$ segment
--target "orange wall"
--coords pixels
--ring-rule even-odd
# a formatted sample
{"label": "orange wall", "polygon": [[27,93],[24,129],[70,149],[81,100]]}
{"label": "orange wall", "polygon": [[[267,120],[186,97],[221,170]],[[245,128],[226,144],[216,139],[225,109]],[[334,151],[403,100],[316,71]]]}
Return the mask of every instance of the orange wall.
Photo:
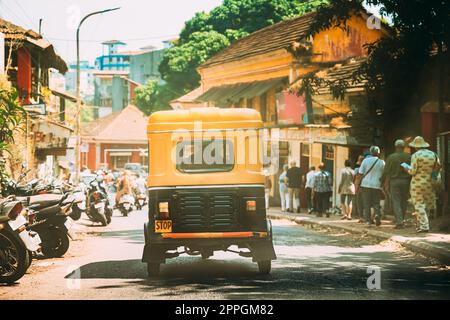
{"label": "orange wall", "polygon": [[383,30],[369,29],[364,18],[355,16],[347,21],[347,31],[340,28],[333,28],[320,32],[314,37],[313,44],[313,53],[314,55],[313,62],[324,62],[337,61],[352,57],[367,55],[367,51],[363,46],[365,44],[374,42],[384,35]]}

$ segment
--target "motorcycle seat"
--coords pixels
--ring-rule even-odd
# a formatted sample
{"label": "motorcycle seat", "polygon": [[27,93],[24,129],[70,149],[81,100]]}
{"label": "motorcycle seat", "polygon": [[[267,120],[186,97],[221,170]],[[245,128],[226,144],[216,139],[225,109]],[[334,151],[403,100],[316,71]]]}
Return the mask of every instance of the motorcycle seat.
{"label": "motorcycle seat", "polygon": [[29,205],[39,205],[40,208],[53,206],[59,204],[60,202],[64,197],[64,195],[52,194],[45,194],[41,195],[31,196],[29,198]]}

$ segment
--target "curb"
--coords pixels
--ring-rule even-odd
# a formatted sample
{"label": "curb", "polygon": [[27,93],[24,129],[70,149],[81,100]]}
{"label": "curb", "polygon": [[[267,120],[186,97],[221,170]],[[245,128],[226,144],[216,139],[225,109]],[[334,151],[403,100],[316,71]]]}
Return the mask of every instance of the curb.
{"label": "curb", "polygon": [[316,225],[345,231],[357,234],[363,234],[371,236],[380,240],[390,240],[398,243],[410,251],[421,254],[427,257],[435,259],[446,265],[450,265],[450,244],[446,247],[432,244],[428,242],[419,240],[411,240],[406,237],[393,235],[382,231],[376,230],[355,228],[351,226],[339,225],[332,222],[320,221],[316,221],[312,220],[307,217],[297,217],[283,214],[273,213],[267,213],[267,217],[272,219],[287,220],[294,222],[300,225]]}

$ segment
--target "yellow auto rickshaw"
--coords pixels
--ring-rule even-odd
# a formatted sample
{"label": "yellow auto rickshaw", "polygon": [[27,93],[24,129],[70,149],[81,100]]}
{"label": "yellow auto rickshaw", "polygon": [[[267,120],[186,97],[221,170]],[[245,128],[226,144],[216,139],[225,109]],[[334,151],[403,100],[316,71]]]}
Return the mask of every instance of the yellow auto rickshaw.
{"label": "yellow auto rickshaw", "polygon": [[[271,261],[277,259],[273,248],[271,223],[266,216],[264,192],[263,155],[263,139],[261,134],[263,126],[260,114],[252,109],[228,108],[194,108],[189,110],[165,111],[153,113],[148,121],[149,161],[148,191],[149,199],[149,220],[145,225],[145,245],[142,262],[147,263],[149,277],[159,274],[160,266],[168,258],[176,257],[183,253],[198,255],[205,259],[213,255],[214,251],[224,250],[234,252],[245,257],[251,257],[258,265],[260,273],[267,274],[271,269]],[[238,250],[229,248],[236,245]],[[181,246],[185,251],[178,251]]]}

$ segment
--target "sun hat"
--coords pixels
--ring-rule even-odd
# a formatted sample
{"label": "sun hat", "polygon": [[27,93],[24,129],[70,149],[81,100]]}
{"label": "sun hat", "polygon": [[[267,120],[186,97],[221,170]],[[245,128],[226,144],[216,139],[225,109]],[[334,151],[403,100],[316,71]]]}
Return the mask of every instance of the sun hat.
{"label": "sun hat", "polygon": [[409,144],[410,147],[417,148],[426,148],[430,146],[424,139],[424,138],[420,136],[416,136],[413,141]]}

